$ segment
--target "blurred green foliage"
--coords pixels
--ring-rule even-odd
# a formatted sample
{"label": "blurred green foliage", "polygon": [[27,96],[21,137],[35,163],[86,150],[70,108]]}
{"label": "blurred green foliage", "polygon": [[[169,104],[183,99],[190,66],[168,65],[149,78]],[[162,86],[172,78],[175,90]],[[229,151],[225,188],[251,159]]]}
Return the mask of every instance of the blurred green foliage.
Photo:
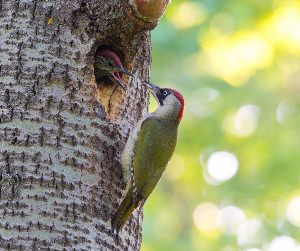
{"label": "blurred green foliage", "polygon": [[300,93],[300,2],[291,0],[256,0],[222,1],[218,0],[188,1],[173,0],[157,27],[152,33],[153,46],[152,81],[162,86],[174,87],[184,94],[186,105],[184,117],[180,126],[178,142],[175,153],[161,181],[145,205],[143,229],[142,251],[156,251],[165,250],[180,251],[184,250],[219,251],[299,251],[300,203],[300,171],[299,167],[300,153],[299,123]]}

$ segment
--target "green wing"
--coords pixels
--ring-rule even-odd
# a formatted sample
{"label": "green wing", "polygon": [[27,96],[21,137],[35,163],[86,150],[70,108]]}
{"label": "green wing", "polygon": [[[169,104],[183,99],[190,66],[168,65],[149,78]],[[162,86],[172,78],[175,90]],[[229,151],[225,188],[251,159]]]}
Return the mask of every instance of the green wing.
{"label": "green wing", "polygon": [[136,142],[134,150],[134,157],[133,162],[135,182],[136,187],[139,194],[143,195],[143,198],[147,198],[151,193],[155,187],[163,173],[168,162],[173,154],[176,144],[178,123],[167,120],[159,120],[153,117],[149,117],[141,124],[141,130]]}

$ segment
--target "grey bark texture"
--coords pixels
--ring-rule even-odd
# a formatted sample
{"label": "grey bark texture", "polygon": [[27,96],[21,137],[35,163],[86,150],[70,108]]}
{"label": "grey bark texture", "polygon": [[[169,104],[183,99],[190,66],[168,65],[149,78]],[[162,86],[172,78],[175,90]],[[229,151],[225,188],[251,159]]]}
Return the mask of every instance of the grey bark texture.
{"label": "grey bark texture", "polygon": [[120,54],[126,68],[135,71],[136,76],[142,80],[149,79],[150,49],[150,39],[149,30],[155,27],[156,22],[150,22],[139,18],[126,0],[0,0],[0,204],[0,250],[139,250],[141,243],[141,228],[142,216],[136,211],[120,233],[119,244],[112,239],[110,218],[120,202],[124,192],[125,185],[121,178],[120,155],[129,133],[137,121],[147,110],[148,101],[147,92],[140,80],[123,77],[127,87],[126,94],[120,88],[103,83],[97,86],[93,71],[94,54],[98,46],[109,46]]}

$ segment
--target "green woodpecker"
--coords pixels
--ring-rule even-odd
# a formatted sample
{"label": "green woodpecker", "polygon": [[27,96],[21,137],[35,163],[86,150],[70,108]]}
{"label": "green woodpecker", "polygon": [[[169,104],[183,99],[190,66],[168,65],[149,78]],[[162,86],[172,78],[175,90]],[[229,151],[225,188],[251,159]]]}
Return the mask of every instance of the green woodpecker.
{"label": "green woodpecker", "polygon": [[182,95],[176,90],[167,88],[162,89],[151,83],[146,83],[158,104],[158,108],[152,113],[145,115],[137,124],[130,134],[121,157],[123,176],[127,185],[125,196],[112,218],[112,228],[113,234],[117,237],[120,229],[138,206],[142,207],[148,197],[152,192],[160,179],[174,151],[177,139],[177,129],[183,115],[184,105],[184,100]]}
{"label": "green woodpecker", "polygon": [[116,53],[108,49],[103,49],[101,50],[96,52],[95,62],[94,69],[96,81],[97,81],[101,80],[105,78],[110,80],[111,81],[120,85],[123,89],[125,92],[125,86],[122,80],[121,75],[121,74],[125,74],[134,77],[133,74],[123,67],[122,63],[120,59]]}

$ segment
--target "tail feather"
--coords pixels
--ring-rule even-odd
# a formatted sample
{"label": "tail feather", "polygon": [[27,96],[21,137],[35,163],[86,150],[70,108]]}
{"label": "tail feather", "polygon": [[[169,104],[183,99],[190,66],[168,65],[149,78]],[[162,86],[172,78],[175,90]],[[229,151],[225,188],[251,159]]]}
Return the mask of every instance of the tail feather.
{"label": "tail feather", "polygon": [[130,188],[127,192],[127,193],[125,197],[118,208],[117,209],[113,216],[111,221],[112,223],[112,230],[114,235],[118,236],[119,231],[131,215],[135,208],[132,198],[132,188]]}

